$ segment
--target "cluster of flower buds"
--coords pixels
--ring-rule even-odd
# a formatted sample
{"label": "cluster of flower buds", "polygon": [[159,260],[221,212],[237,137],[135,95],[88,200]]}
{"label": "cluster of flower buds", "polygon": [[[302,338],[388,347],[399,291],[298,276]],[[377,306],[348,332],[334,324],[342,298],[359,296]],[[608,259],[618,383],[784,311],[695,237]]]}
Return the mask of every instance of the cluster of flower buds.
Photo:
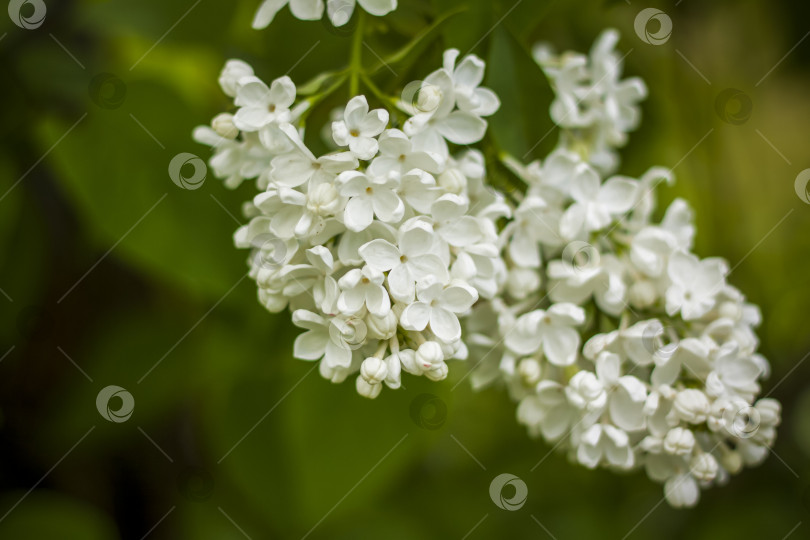
{"label": "cluster of flower buds", "polygon": [[756,352],[759,311],[725,280],[729,269],[721,259],[700,259],[691,253],[695,231],[689,206],[676,199],[655,223],[657,184],[673,181],[671,171],[655,167],[638,179],[612,175],[618,164],[617,151],[640,120],[638,102],[647,92],[640,79],[622,80],[615,30],[602,34],[589,56],[568,53],[556,58],[546,46],[535,47],[535,57],[557,93],[550,114],[562,130],[557,148],[543,160],[525,165],[509,157],[501,158],[515,181],[526,186],[505,196],[491,185],[490,164],[479,149],[490,117],[501,105],[494,92],[481,86],[485,67],[483,60],[448,50],[441,68],[406,89],[394,108],[371,109],[365,96],[355,96],[335,116],[329,133],[334,150],[318,157],[305,142],[304,120],[313,100],[300,97],[288,76],[265,84],[244,61],[228,61],[219,82],[236,107],[195,131],[195,139],[215,148],[210,167],[231,188],[254,179],[258,192],[243,208],[249,223],[236,230],[235,245],[250,250],[249,265],[261,304],[274,313],[290,309],[293,323],[304,330],[295,341],[294,356],[319,363],[320,375],[336,383],[353,376],[358,394],[371,398],[402,385],[402,372],[439,381],[448,377],[448,360],[468,360],[474,388],[501,384],[518,404],[516,417],[533,434],[557,445],[586,467],[645,468],[651,479],[665,483],[665,496],[674,507],[696,504],[700,488],[724,481],[743,467],[762,461],[773,443],[781,412],[777,401],[757,398],[769,364]]}

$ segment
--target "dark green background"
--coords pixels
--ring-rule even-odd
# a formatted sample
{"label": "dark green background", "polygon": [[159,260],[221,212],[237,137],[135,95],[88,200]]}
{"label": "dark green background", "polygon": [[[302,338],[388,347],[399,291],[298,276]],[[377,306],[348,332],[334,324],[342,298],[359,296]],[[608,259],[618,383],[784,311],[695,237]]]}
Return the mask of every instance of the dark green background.
{"label": "dark green background", "polygon": [[[237,56],[251,62],[266,81],[290,71],[297,83],[347,63],[351,36],[324,23],[294,21],[286,8],[268,30],[257,32],[248,27],[259,1],[202,0],[161,40],[194,0],[47,1],[47,21],[38,29],[25,31],[0,15],[1,102],[0,193],[0,286],[10,298],[0,297],[0,409],[0,514],[6,514],[34,484],[39,486],[0,522],[1,539],[139,539],[160,521],[148,538],[232,539],[251,538],[301,538],[317,524],[309,538],[463,538],[548,537],[545,528],[558,538],[664,538],[782,538],[804,520],[791,537],[804,538],[810,525],[810,361],[799,364],[810,347],[807,329],[810,209],[794,193],[794,177],[810,165],[807,148],[810,113],[810,40],[802,42],[758,85],[763,76],[810,31],[808,9],[797,2],[736,1],[655,3],[674,20],[673,37],[663,46],[646,45],[633,33],[633,20],[643,3],[524,0],[511,12],[514,1],[401,0],[401,9],[384,19],[370,18],[369,46],[382,56],[392,53],[443,12],[468,4],[403,61],[379,71],[375,80],[390,93],[437,68],[445,46],[473,51],[490,61],[487,84],[500,93],[504,107],[491,121],[493,141],[520,157],[552,127],[547,112],[552,94],[526,51],[541,38],[561,49],[586,50],[604,26],[620,28],[628,75],[642,75],[650,87],[643,126],[624,150],[622,172],[637,176],[653,165],[676,166],[677,185],[659,190],[662,201],[685,196],[697,209],[697,253],[727,257],[734,270],[729,279],[763,308],[762,349],[774,370],[763,389],[784,403],[784,419],[773,454],[765,464],[705,493],[697,509],[675,511],[662,501],[662,488],[648,481],[643,472],[626,475],[586,471],[554,453],[530,471],[551,449],[527,437],[502,389],[473,394],[466,381],[452,390],[469,366],[454,364],[449,380],[437,384],[406,377],[407,390],[387,391],[373,403],[357,397],[351,383],[335,387],[290,355],[295,331],[288,314],[270,315],[255,301],[255,285],[243,277],[245,254],[232,248],[233,218],[254,187],[228,192],[211,174],[199,191],[181,191],[167,177],[168,162],[180,151],[207,157],[209,150],[191,141],[190,131],[229,106],[215,79],[225,59]],[[499,510],[488,497],[489,481],[502,472],[514,473],[528,483],[528,503],[517,512]],[[96,393],[114,383],[133,393],[136,411],[126,423],[107,423],[95,409]],[[410,402],[424,391],[438,395],[447,406],[447,421],[437,430],[420,429],[409,415]],[[90,81],[103,72],[121,79],[127,94],[114,108],[102,108],[91,98]],[[730,87],[749,97],[754,109],[736,126],[717,114],[716,97]],[[332,106],[349,98],[345,87],[312,118],[318,127]],[[531,155],[539,159],[553,147],[557,134],[550,134]],[[255,429],[219,464],[218,460],[255,425]],[[60,352],[60,348],[84,370],[92,383]],[[368,66],[377,60],[365,49]]]}

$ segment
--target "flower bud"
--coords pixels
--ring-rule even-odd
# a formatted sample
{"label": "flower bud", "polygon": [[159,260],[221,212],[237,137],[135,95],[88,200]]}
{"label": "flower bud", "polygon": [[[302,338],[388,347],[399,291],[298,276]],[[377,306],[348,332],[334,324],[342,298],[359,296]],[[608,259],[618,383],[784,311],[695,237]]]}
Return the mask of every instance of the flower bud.
{"label": "flower bud", "polygon": [[430,369],[435,365],[443,363],[444,359],[444,354],[441,346],[438,342],[428,341],[421,345],[416,352],[416,362],[424,369]]}
{"label": "flower bud", "polygon": [[658,454],[661,453],[662,449],[663,441],[658,437],[649,435],[640,440],[639,447],[646,452]]}
{"label": "flower bud", "polygon": [[642,280],[634,282],[629,289],[628,294],[629,304],[638,309],[646,309],[654,304],[658,296],[655,286],[649,280]]}
{"label": "flower bud", "polygon": [[370,313],[367,315],[366,320],[367,329],[369,337],[376,339],[384,340],[391,339],[396,333],[398,321],[396,316],[393,311],[389,311],[384,317],[378,317]]}
{"label": "flower bud", "polygon": [[338,210],[340,206],[340,196],[334,185],[330,183],[320,183],[308,192],[307,197],[307,209],[313,213],[322,216],[334,215]]}
{"label": "flower bud", "polygon": [[448,376],[449,369],[445,361],[435,365],[431,368],[425,371],[424,375],[429,379],[436,382],[443,380]]}
{"label": "flower bud", "polygon": [[240,60],[231,59],[227,61],[219,77],[219,83],[224,93],[231,97],[235,97],[239,79],[244,77],[254,75],[253,69],[247,64]]}
{"label": "flower bud", "polygon": [[742,307],[734,302],[726,301],[728,302],[724,302],[720,305],[718,310],[720,317],[727,318],[736,321],[740,320],[742,317]]}
{"label": "flower bud", "polygon": [[699,424],[705,422],[709,412],[710,404],[707,397],[702,391],[695,389],[686,389],[678,393],[673,404],[673,409],[678,416],[683,420],[693,424]]}
{"label": "flower bud", "polygon": [[276,294],[270,290],[263,288],[258,288],[258,298],[260,303],[271,313],[278,313],[284,310],[287,306],[288,302],[288,298],[280,294]]}
{"label": "flower bud", "polygon": [[570,402],[578,408],[590,411],[601,409],[606,404],[607,396],[603,386],[599,381],[594,373],[587,371],[580,371],[572,377],[566,390],[566,394]]}
{"label": "flower bud", "polygon": [[528,386],[533,386],[539,382],[541,375],[541,367],[538,361],[532,358],[527,358],[520,361],[518,365],[518,372],[524,383]]}
{"label": "flower bud", "polygon": [[358,393],[362,396],[370,399],[374,399],[381,393],[382,389],[382,384],[371,384],[366,381],[362,376],[356,378],[356,388]]}
{"label": "flower bud", "polygon": [[664,451],[670,454],[682,456],[689,455],[693,450],[695,443],[695,437],[691,430],[679,427],[675,427],[668,432],[663,442],[663,447]]}
{"label": "flower bud", "polygon": [[414,375],[421,375],[424,370],[418,361],[414,350],[409,349],[405,349],[398,352],[399,361],[403,369],[407,372]]}
{"label": "flower bud", "polygon": [[507,277],[506,288],[509,295],[518,300],[524,299],[529,295],[538,290],[540,286],[540,275],[535,269],[516,267],[510,270]]}
{"label": "flower bud", "polygon": [[708,482],[713,480],[717,476],[718,468],[718,464],[715,458],[710,453],[699,453],[693,457],[690,463],[691,472],[694,477],[701,481]]}
{"label": "flower bud", "polygon": [[726,393],[726,389],[719,376],[715,370],[709,373],[706,379],[705,386],[707,395],[716,398],[721,396]]}
{"label": "flower bud", "polygon": [[402,368],[400,358],[400,353],[397,354],[393,354],[386,358],[387,370],[387,375],[385,379],[385,382],[388,387],[395,390],[401,386],[401,370]]}
{"label": "flower bud", "polygon": [[323,378],[335,384],[343,383],[350,373],[350,368],[339,366],[329,366],[327,362],[321,361],[319,364],[319,372]]}
{"label": "flower bud", "polygon": [[221,113],[212,120],[212,129],[219,135],[228,139],[234,139],[239,135],[239,130],[235,125],[233,119],[233,115],[226,113]]}
{"label": "flower bud", "polygon": [[760,425],[770,427],[779,425],[781,414],[781,405],[777,400],[770,398],[763,398],[756,402],[755,407],[760,416]]}
{"label": "flower bud", "polygon": [[461,171],[455,168],[449,168],[438,177],[438,185],[446,190],[450,193],[457,194],[461,194],[466,189],[467,179]]}
{"label": "flower bud", "polygon": [[425,82],[417,93],[415,107],[420,112],[431,112],[436,110],[442,98],[442,92],[439,87]]}
{"label": "flower bud", "polygon": [[360,372],[362,378],[366,380],[369,384],[376,385],[382,382],[388,376],[388,368],[387,364],[384,360],[374,357],[369,357],[363,361]]}

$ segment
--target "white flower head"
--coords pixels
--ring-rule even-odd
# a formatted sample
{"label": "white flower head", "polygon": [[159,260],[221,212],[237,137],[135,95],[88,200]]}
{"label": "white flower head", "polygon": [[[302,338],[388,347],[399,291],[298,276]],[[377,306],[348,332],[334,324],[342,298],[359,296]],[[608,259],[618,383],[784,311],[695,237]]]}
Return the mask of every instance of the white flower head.
{"label": "white flower head", "polygon": [[343,119],[332,123],[333,138],[336,144],[342,147],[348,146],[351,152],[355,154],[360,160],[370,160],[377,154],[379,147],[376,137],[381,134],[388,124],[389,114],[387,110],[381,109],[370,111],[368,103],[364,96],[356,96],[349,102],[344,112]]}

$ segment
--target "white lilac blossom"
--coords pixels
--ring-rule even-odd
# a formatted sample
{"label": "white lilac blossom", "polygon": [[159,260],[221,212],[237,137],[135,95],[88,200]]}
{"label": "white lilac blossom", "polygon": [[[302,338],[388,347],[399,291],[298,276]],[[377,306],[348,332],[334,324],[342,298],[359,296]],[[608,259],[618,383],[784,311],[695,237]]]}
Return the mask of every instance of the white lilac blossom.
{"label": "white lilac blossom", "polygon": [[[453,156],[443,138],[440,147],[421,148],[413,141],[428,132],[439,134],[432,122],[409,126],[407,133],[389,126],[390,110],[370,107],[366,96],[354,96],[332,124],[332,136],[339,149],[317,156],[305,142],[305,132],[299,119],[310,103],[297,97],[295,84],[286,76],[266,85],[245,62],[230,60],[219,78],[224,92],[234,98],[235,115],[215,118],[211,128],[197,128],[197,139],[214,147],[213,170],[233,188],[246,178],[256,178],[257,192],[245,210],[250,222],[235,232],[236,247],[250,249],[250,277],[256,281],[260,303],[273,312],[291,309],[294,324],[305,331],[295,340],[294,355],[303,360],[319,362],[321,376],[338,383],[355,375],[357,392],[370,399],[379,396],[384,386],[394,389],[401,385],[402,372],[441,381],[450,373],[449,360],[466,358],[469,349],[462,339],[462,321],[480,297],[490,297],[502,286],[504,275],[495,221],[504,214],[473,206],[465,169],[471,169],[466,152]],[[485,64],[473,55],[457,61],[457,51],[445,55],[447,65],[432,75],[445,78],[459,92],[445,97],[444,130],[467,144],[478,143],[484,134],[482,114],[493,114],[500,103],[491,91],[479,88]],[[467,122],[475,126],[474,132],[456,133],[453,129]],[[294,13],[306,3],[290,1]],[[361,1],[365,9],[381,3]]]}
{"label": "white lilac blossom", "polygon": [[[570,52],[558,57],[539,45],[534,53],[556,92],[550,116],[562,128],[558,146],[544,159],[527,164],[500,155],[518,188],[506,195],[495,186],[490,154],[482,152],[488,117],[501,105],[496,93],[481,87],[486,64],[478,57],[447,50],[441,67],[415,84],[415,95],[383,100],[356,95],[332,119],[329,134],[335,150],[319,155],[306,144],[306,113],[313,101],[297,97],[294,81],[284,76],[266,85],[244,61],[228,60],[219,79],[223,92],[235,100],[233,109],[194,131],[195,139],[214,148],[211,169],[230,189],[255,178],[256,191],[243,209],[248,222],[233,235],[237,247],[249,250],[248,264],[262,305],[274,313],[289,309],[294,324],[304,330],[295,340],[293,356],[317,363],[322,376],[337,384],[353,376],[356,392],[369,399],[401,387],[405,376],[421,376],[438,382],[457,372],[456,362],[469,361],[474,388],[500,384],[517,404],[517,421],[587,468],[644,469],[652,480],[662,483],[667,500],[675,507],[695,505],[702,490],[766,458],[781,417],[778,401],[758,398],[769,364],[757,351],[759,311],[726,281],[727,264],[691,253],[695,232],[690,206],[679,198],[670,204],[659,223],[654,220],[657,184],[674,180],[670,171],[656,166],[637,179],[615,174],[619,148],[639,122],[638,102],[647,92],[640,78],[621,80],[621,58],[614,49],[619,35],[607,30],[587,56]],[[325,10],[336,25],[345,23],[354,8],[355,0],[266,0],[256,18],[262,27],[287,3],[297,18],[318,19]],[[380,16],[397,7],[395,0],[357,0],[364,10]]]}
{"label": "white lilac blossom", "polygon": [[397,8],[397,0],[264,0],[256,13],[252,24],[254,29],[263,29],[270,25],[278,12],[288,4],[293,16],[301,20],[320,20],[323,16],[325,9],[332,24],[339,27],[348,23],[352,16],[355,9],[355,4],[359,4],[368,13],[377,16],[384,16]]}

